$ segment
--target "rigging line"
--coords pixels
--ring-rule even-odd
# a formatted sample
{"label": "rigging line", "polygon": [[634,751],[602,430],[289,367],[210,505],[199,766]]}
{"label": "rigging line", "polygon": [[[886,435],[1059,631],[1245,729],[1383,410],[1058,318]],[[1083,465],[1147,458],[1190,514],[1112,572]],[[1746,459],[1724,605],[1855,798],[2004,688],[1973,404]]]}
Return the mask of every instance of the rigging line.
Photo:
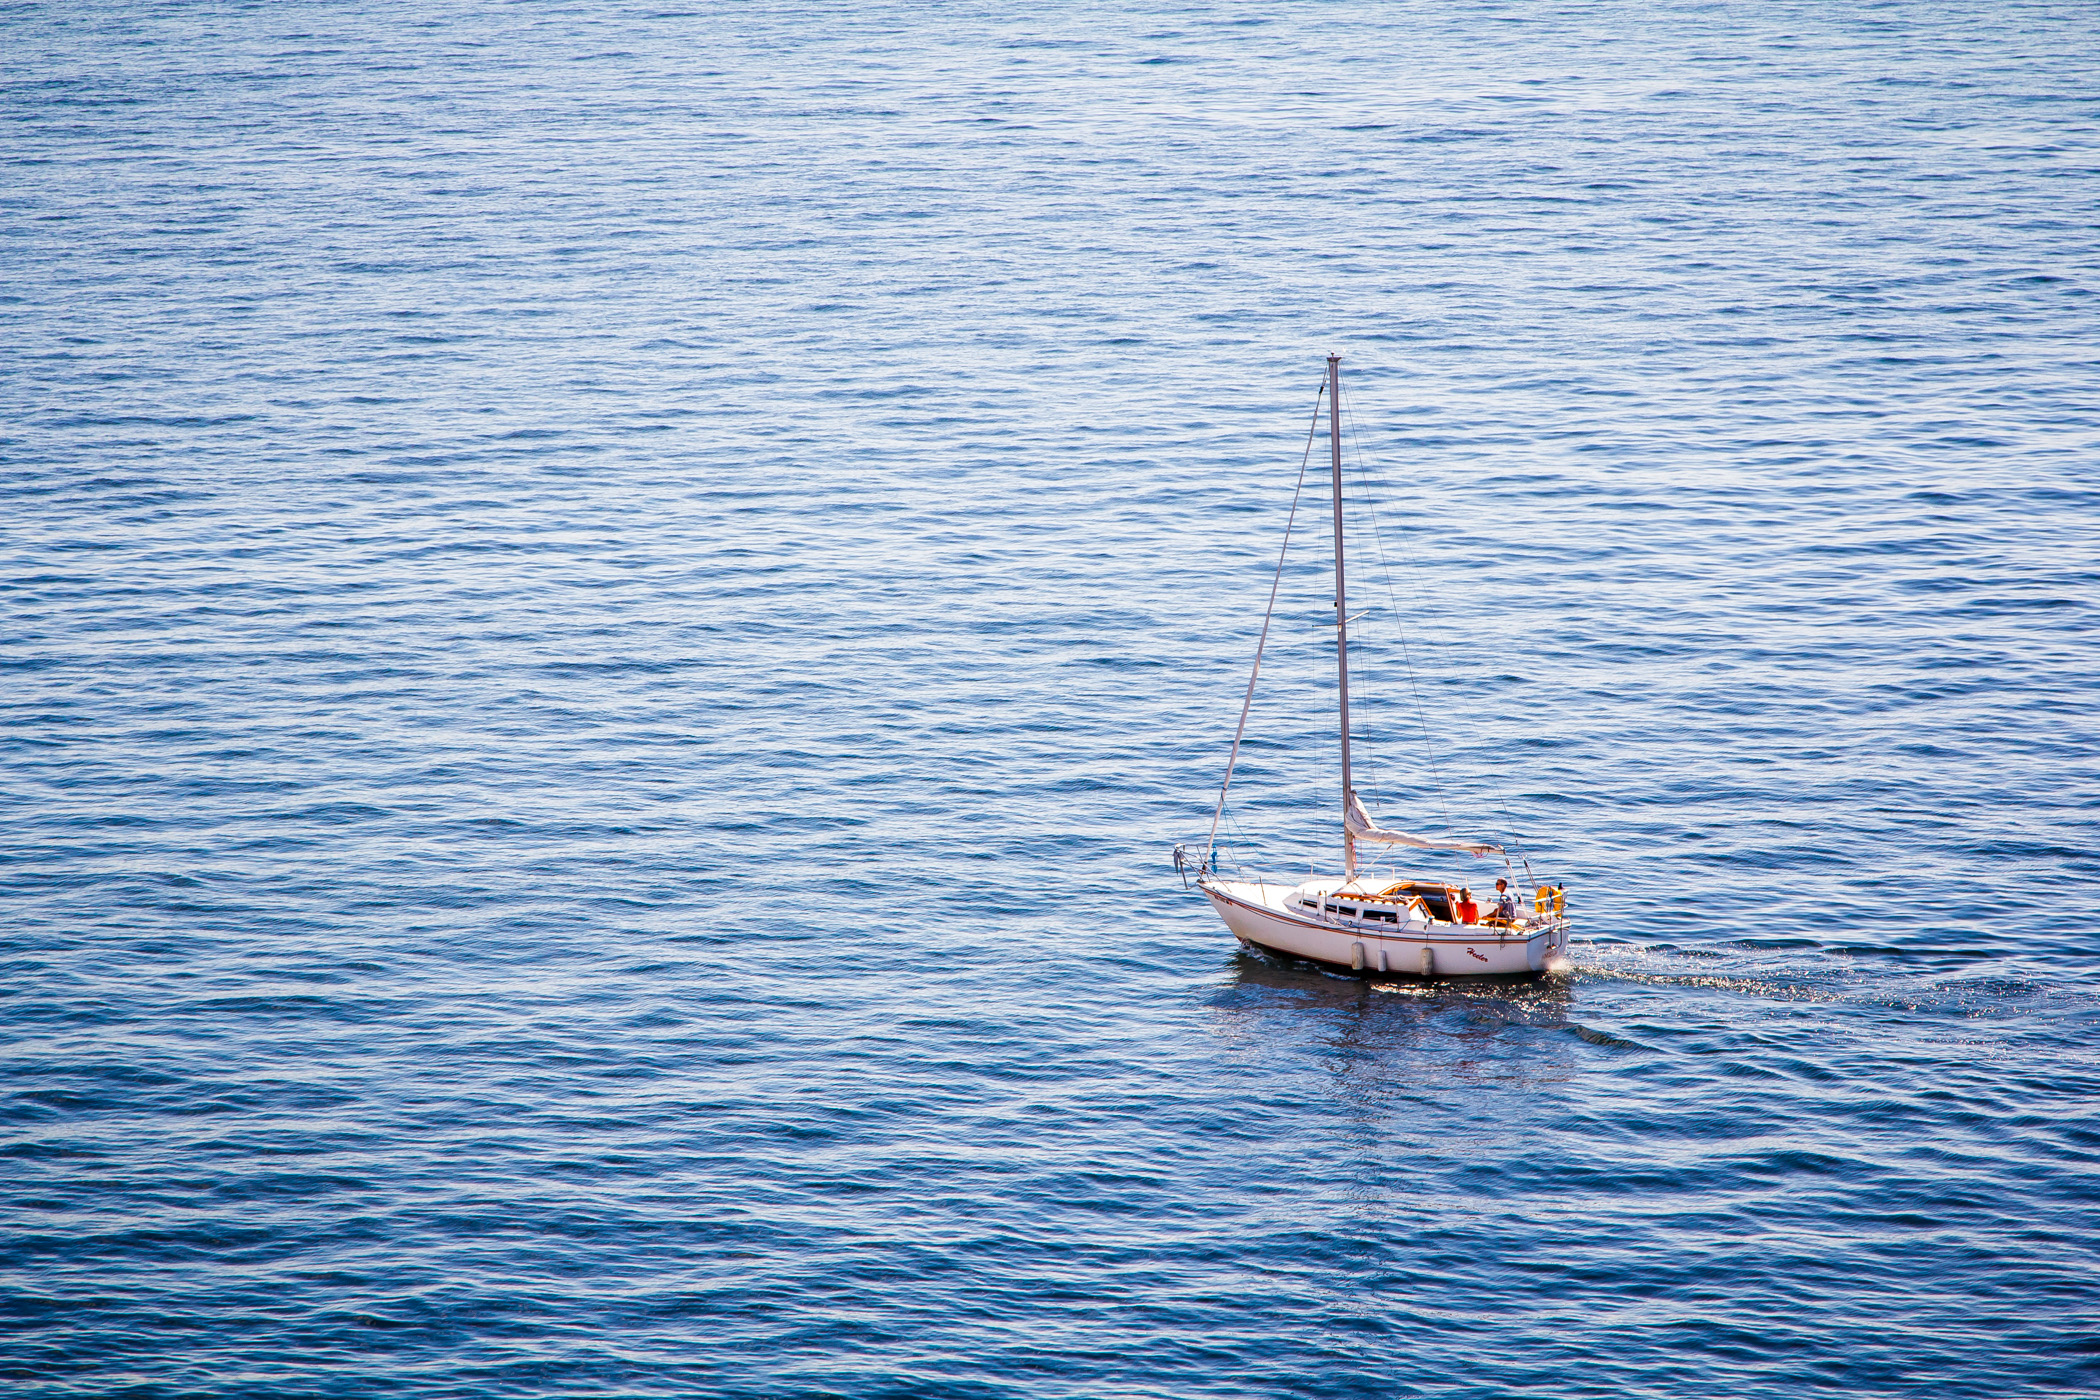
{"label": "rigging line", "polygon": [[[1390,600],[1393,596],[1390,566],[1383,544],[1372,494],[1374,479],[1364,461],[1359,441],[1352,430],[1351,439],[1360,484],[1372,523],[1374,540]],[[1493,801],[1504,822],[1502,833],[1524,863],[1528,878],[1531,873],[1529,862],[1512,813],[1498,788],[1490,785]],[[1439,807],[1443,810],[1444,792],[1425,715],[1422,720],[1428,757],[1437,780]],[[1419,715],[1422,703],[1403,629],[1401,637],[1403,655],[1408,661],[1410,685],[1414,692]],[[1411,594],[1420,608],[1422,599],[1419,590],[1411,588]],[[1403,551],[1403,557],[1414,567],[1412,555]],[[1444,810],[1445,822],[1450,823],[1448,810]],[[1505,851],[1505,869],[1510,864]]]}
{"label": "rigging line", "polygon": [[1366,507],[1395,625],[1424,741],[1424,752],[1429,762],[1435,796],[1447,830],[1452,827],[1440,768],[1436,755],[1436,742],[1426,717],[1426,711],[1396,597],[1373,498],[1369,489],[1369,474],[1364,465],[1353,417],[1347,420],[1347,428]]}
{"label": "rigging line", "polygon": [[[1373,478],[1364,462],[1360,442],[1355,433],[1352,419],[1349,430],[1350,442],[1373,531],[1374,540],[1389,596],[1389,604],[1395,606],[1396,624],[1398,619],[1397,606],[1394,602],[1390,567],[1383,546],[1372,495]],[[1491,785],[1495,805],[1505,821],[1504,833],[1525,867],[1528,879],[1532,878],[1530,863],[1522,841],[1518,835],[1514,818],[1499,788]],[[1400,629],[1403,654],[1408,660],[1410,685],[1414,690],[1418,711],[1421,712],[1421,697],[1415,679],[1403,629]],[[1426,745],[1433,773],[1436,769],[1433,742]],[[1419,590],[1410,588],[1418,607],[1422,604]],[[1402,553],[1411,568],[1417,568],[1411,554]],[[1429,738],[1426,715],[1423,719],[1425,741]],[[1443,801],[1439,776],[1439,804],[1441,809]],[[1505,853],[1505,868],[1510,864]],[[1447,811],[1444,818],[1449,823]]]}
{"label": "rigging line", "polygon": [[1253,880],[1258,883],[1263,879],[1259,864],[1263,851],[1232,813],[1228,812],[1223,816],[1222,839],[1213,863],[1229,863],[1243,880],[1247,878],[1249,863],[1254,865]]}
{"label": "rigging line", "polygon": [[[1396,625],[1396,634],[1424,742],[1424,753],[1429,765],[1438,808],[1448,830],[1452,825],[1447,799],[1448,795],[1437,754],[1437,739],[1426,716],[1426,707],[1407,637],[1390,578],[1390,566],[1383,547],[1375,509],[1369,505],[1370,495],[1366,486],[1367,514],[1371,520],[1374,543]],[[1363,471],[1359,461],[1359,475]]]}
{"label": "rigging line", "polygon": [[1207,842],[1203,866],[1208,865],[1246,726],[1266,644],[1299,502],[1326,392],[1326,383],[1323,379],[1316,401],[1284,538],[1272,584],[1271,596],[1265,616],[1236,733]]}
{"label": "rigging line", "polygon": [[[1352,430],[1350,443],[1355,456],[1360,488],[1371,520],[1374,541],[1391,605],[1398,614],[1393,592],[1390,565],[1378,526],[1373,489],[1377,480],[1365,464],[1359,441]],[[1400,631],[1401,648],[1407,665],[1410,688],[1414,696],[1423,728],[1425,749],[1435,781],[1438,804],[1447,825],[1451,823],[1431,732],[1422,709],[1422,698],[1403,627]],[[1498,787],[1490,785],[1491,800],[1504,821],[1500,832],[1524,866],[1527,877],[1535,883],[1527,853],[1512,812]],[[1508,853],[1504,852],[1504,869],[1514,875]],[[1411,596],[1420,608],[1421,592],[1411,587]],[[1414,568],[1412,556],[1403,550],[1403,558]]]}
{"label": "rigging line", "polygon": [[[1224,820],[1228,838],[1224,849],[1225,857],[1231,861],[1235,871],[1243,880],[1247,878],[1249,861],[1260,859],[1254,843],[1236,818],[1228,814]],[[1254,871],[1254,881],[1259,884],[1263,877],[1258,864]],[[1243,857],[1242,850],[1252,853]]]}

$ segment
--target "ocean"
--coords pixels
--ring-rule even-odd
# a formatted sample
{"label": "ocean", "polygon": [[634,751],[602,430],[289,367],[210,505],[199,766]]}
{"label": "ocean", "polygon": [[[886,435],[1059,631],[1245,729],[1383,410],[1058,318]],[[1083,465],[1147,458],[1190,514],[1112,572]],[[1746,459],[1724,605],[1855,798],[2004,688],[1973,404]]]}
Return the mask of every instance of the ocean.
{"label": "ocean", "polygon": [[[2100,30],[2084,5],[1970,3],[1177,5],[81,4],[0,8],[0,616],[0,959],[0,1375],[16,1395],[470,1397],[2057,1396],[2100,1392],[2100,635]],[[1509,842],[1522,880],[1565,881],[1575,934],[1565,975],[1515,984],[1359,978],[1241,950],[1171,861],[1209,827],[1328,353],[1344,356],[1356,757],[1374,813],[1400,827]],[[1227,859],[1285,881],[1336,865],[1340,814],[1324,444],[1317,443],[1227,817]]]}

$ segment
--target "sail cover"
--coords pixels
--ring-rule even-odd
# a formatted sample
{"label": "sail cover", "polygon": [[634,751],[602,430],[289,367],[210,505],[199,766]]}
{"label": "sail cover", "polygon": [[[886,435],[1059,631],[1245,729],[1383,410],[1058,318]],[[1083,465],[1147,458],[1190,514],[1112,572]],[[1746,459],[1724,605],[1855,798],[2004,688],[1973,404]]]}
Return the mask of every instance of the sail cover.
{"label": "sail cover", "polygon": [[1378,826],[1370,818],[1357,794],[1352,790],[1348,795],[1345,811],[1345,827],[1349,834],[1359,840],[1423,849],[1459,851],[1475,855],[1502,853],[1502,847],[1491,843],[1458,841],[1437,841]]}

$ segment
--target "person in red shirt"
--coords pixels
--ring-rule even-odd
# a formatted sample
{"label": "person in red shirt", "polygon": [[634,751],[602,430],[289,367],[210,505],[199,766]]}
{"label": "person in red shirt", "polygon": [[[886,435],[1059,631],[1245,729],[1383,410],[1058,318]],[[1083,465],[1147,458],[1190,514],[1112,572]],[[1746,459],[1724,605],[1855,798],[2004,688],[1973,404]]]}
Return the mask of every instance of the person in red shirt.
{"label": "person in red shirt", "polygon": [[1454,911],[1458,921],[1463,924],[1477,924],[1480,917],[1479,907],[1474,901],[1469,888],[1460,887],[1459,897],[1454,906]]}

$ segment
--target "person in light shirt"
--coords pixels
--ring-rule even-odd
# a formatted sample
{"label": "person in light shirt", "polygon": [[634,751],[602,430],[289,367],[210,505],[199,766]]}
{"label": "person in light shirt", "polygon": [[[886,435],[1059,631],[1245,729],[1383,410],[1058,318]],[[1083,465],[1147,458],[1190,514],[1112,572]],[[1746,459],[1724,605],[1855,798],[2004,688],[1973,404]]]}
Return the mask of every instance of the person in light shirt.
{"label": "person in light shirt", "polygon": [[1506,878],[1497,878],[1496,883],[1497,901],[1492,917],[1514,924],[1518,921],[1517,899]]}

